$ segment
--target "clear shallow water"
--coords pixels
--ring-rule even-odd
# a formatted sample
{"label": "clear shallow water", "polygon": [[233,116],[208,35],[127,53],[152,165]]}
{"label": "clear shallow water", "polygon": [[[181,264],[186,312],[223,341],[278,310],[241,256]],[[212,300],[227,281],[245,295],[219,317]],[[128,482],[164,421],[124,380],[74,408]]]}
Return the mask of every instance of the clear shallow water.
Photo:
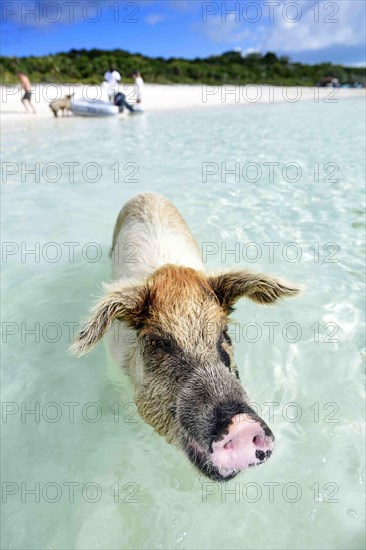
{"label": "clear shallow water", "polygon": [[[7,340],[3,354],[2,386],[8,414],[2,422],[3,443],[9,451],[3,458],[3,482],[11,482],[3,512],[3,548],[228,548],[273,548],[278,549],[363,548],[362,529],[364,518],[364,400],[362,370],[363,346],[363,269],[364,101],[350,99],[339,104],[257,105],[243,108],[155,113],[124,120],[35,120],[12,127],[5,122],[6,147],[1,160],[49,169],[36,183],[30,174],[3,175],[3,239],[15,253],[3,262],[3,326]],[[108,254],[115,218],[126,200],[141,190],[154,190],[164,194],[178,206],[200,243],[205,243],[208,267],[215,269],[244,265],[288,278],[306,286],[303,296],[267,310],[243,301],[237,307],[231,332],[241,379],[277,438],[276,452],[266,466],[244,473],[226,485],[216,485],[199,477],[180,453],[140,420],[132,405],[132,389],[127,377],[113,366],[104,342],[88,357],[78,360],[68,356],[69,324],[80,320],[100,290],[100,281],[109,279],[110,267]],[[248,174],[247,180],[222,175],[221,163],[232,169],[236,161]],[[100,164],[100,180],[92,184],[93,168],[82,178],[82,168],[91,161]],[[216,173],[203,182],[202,163],[214,163],[207,168]],[[71,183],[66,163],[75,162],[75,181]],[[287,162],[302,168],[298,182],[293,167],[282,173]],[[49,163],[59,163],[61,178],[52,184],[56,171]],[[38,484],[39,498],[25,492]],[[275,162],[273,179],[264,163]],[[319,181],[314,181],[314,163],[319,163]],[[39,406],[39,418],[24,412]],[[240,259],[224,251],[238,249]],[[262,170],[262,176],[256,183],[254,170]],[[119,162],[120,182],[113,181]],[[36,255],[25,255],[25,249],[36,249]],[[276,243],[271,259],[269,242]],[[7,174],[17,167],[6,165]],[[73,262],[69,243],[74,243]],[[338,181],[323,181],[327,175]]]}

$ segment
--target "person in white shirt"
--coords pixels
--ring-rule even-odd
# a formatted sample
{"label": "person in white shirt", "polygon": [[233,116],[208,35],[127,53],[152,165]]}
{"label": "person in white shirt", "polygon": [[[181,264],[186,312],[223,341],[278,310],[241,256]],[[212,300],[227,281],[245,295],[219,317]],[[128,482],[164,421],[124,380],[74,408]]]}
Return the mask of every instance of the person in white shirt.
{"label": "person in white shirt", "polygon": [[142,77],[140,72],[136,71],[132,74],[135,82],[136,96],[136,103],[141,103],[142,101],[143,92],[144,88],[144,81]]}
{"label": "person in white shirt", "polygon": [[111,65],[109,71],[107,71],[104,75],[104,80],[107,84],[109,100],[111,101],[118,92],[118,84],[121,79],[121,76],[119,72]]}

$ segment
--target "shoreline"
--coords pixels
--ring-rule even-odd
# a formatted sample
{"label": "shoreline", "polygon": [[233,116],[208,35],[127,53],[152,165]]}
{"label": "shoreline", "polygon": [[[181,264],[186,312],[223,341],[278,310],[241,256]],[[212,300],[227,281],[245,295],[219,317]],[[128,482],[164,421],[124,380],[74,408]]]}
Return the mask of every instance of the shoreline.
{"label": "shoreline", "polygon": [[[147,112],[164,111],[198,108],[253,105],[259,103],[263,104],[284,103],[297,103],[301,101],[309,101],[329,103],[334,103],[344,99],[366,97],[366,89],[290,87],[266,85],[248,85],[244,86],[228,85],[221,86],[211,85],[205,85],[175,84],[171,85],[145,84],[144,95],[142,106]],[[28,120],[32,118],[55,118],[49,108],[49,102],[71,93],[75,93],[74,98],[95,99],[101,99],[101,86],[67,84],[63,85],[49,84],[33,85],[32,101],[37,113],[26,113],[21,101],[22,94],[19,86],[0,86],[0,114],[2,123]],[[134,104],[134,85],[121,85],[119,90],[126,94],[127,101]]]}

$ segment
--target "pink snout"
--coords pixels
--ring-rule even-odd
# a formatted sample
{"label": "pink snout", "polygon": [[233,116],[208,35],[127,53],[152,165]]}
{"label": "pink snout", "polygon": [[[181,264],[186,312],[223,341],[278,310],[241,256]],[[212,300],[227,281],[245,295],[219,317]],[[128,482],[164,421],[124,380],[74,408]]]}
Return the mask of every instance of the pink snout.
{"label": "pink snout", "polygon": [[263,463],[271,454],[274,447],[274,438],[269,430],[267,431],[272,435],[266,435],[264,430],[259,421],[255,420],[250,416],[246,414],[238,414],[233,417],[229,427],[228,433],[219,441],[213,442],[212,447],[213,451],[210,457],[212,462],[219,470],[222,476],[229,476],[233,471],[244,470],[251,466]]}

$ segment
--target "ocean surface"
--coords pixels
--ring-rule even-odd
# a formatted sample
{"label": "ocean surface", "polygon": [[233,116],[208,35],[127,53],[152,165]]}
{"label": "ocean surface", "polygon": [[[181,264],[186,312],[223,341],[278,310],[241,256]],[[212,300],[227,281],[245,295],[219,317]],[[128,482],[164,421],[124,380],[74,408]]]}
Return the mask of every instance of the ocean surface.
{"label": "ocean surface", "polygon": [[[338,103],[308,102],[149,113],[122,119],[42,118],[30,115],[26,122],[3,123],[2,158],[2,256],[3,278],[2,307],[3,348],[2,375],[2,446],[3,528],[2,548],[16,549],[363,549],[364,497],[364,388],[363,384],[364,334],[364,132],[365,106],[363,100],[353,99]],[[303,295],[267,309],[243,300],[238,303],[230,330],[241,379],[257,409],[276,436],[276,451],[267,464],[243,473],[227,484],[216,484],[199,476],[182,453],[168,444],[138,417],[133,401],[133,391],[128,377],[113,364],[104,340],[90,356],[77,359],[67,353],[73,331],[101,292],[101,282],[110,280],[109,250],[115,220],[124,202],[137,193],[148,190],[160,192],[173,201],[186,219],[200,245],[209,271],[241,266],[277,275],[304,286]]]}

